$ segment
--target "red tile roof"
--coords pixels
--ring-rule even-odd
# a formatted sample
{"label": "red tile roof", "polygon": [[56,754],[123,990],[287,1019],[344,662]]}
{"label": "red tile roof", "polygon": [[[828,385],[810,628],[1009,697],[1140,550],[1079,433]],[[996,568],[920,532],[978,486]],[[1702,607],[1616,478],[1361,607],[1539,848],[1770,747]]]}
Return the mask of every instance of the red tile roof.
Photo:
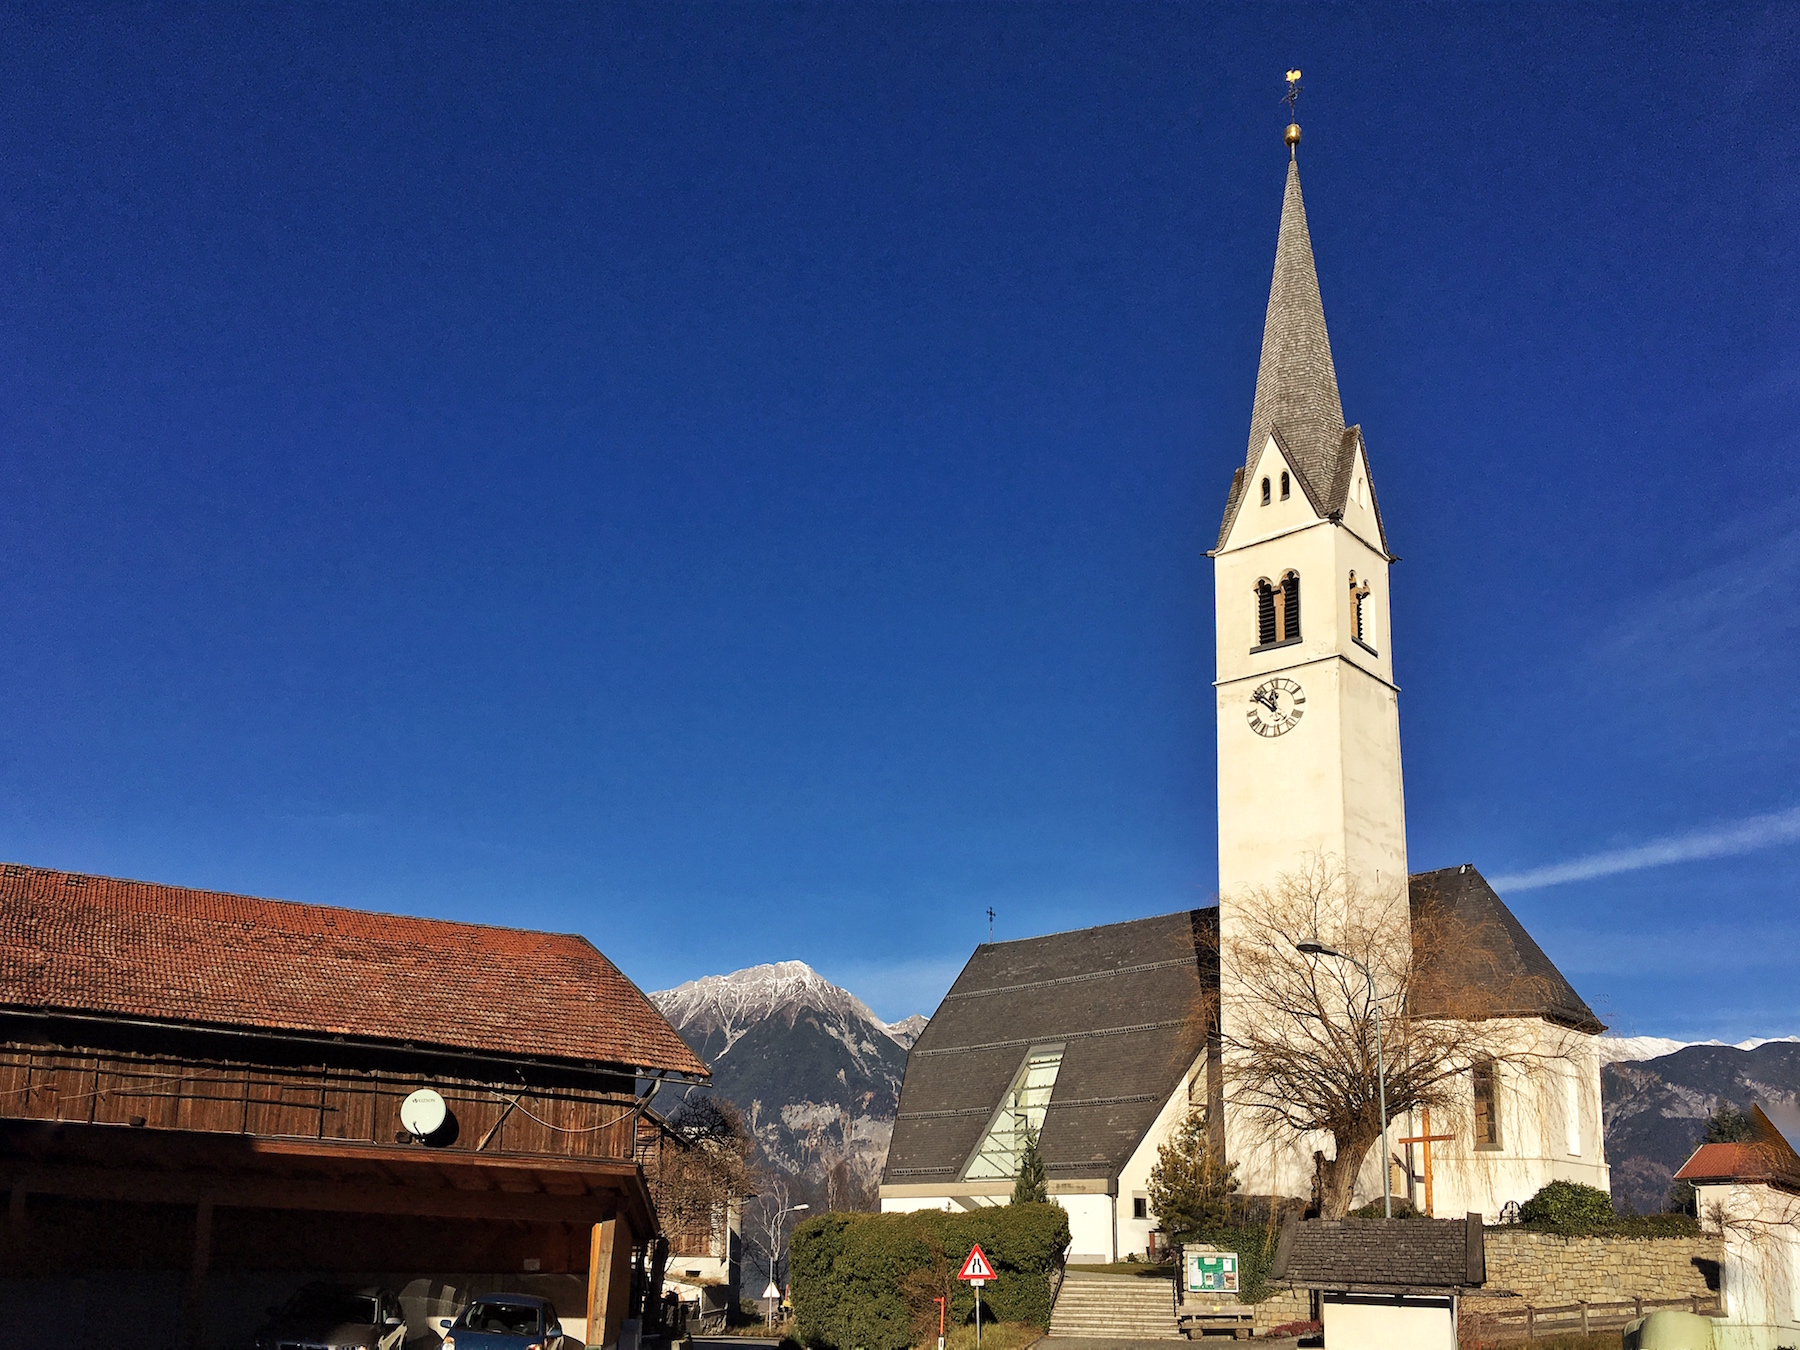
{"label": "red tile roof", "polygon": [[1735,1180],[1740,1181],[1792,1180],[1795,1172],[1779,1150],[1764,1142],[1737,1143],[1710,1143],[1700,1145],[1675,1175],[1675,1179],[1696,1182]]}
{"label": "red tile roof", "polygon": [[273,1029],[703,1074],[706,1068],[638,988],[583,937],[343,909],[0,864],[0,1006],[56,1009],[199,1024]]}

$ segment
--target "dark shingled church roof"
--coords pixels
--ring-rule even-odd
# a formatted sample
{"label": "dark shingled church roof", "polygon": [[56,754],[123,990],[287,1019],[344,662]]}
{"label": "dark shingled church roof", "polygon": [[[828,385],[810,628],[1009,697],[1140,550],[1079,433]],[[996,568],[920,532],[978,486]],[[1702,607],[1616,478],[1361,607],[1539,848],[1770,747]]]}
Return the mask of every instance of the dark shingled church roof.
{"label": "dark shingled church roof", "polygon": [[1485,1282],[1485,1244],[1480,1215],[1471,1215],[1467,1219],[1343,1220],[1289,1221],[1282,1232],[1269,1278],[1285,1285],[1330,1291],[1443,1292],[1479,1286]]}
{"label": "dark shingled church roof", "polygon": [[[1267,440],[1272,434],[1288,459],[1311,506],[1322,519],[1341,515],[1348,499],[1352,466],[1363,437],[1359,426],[1345,426],[1296,162],[1291,158],[1285,188],[1275,262],[1256,383],[1246,465],[1234,475],[1216,547],[1223,547]],[[1370,489],[1378,524],[1381,517],[1370,474]],[[1376,542],[1385,551],[1385,536]]]}
{"label": "dark shingled church roof", "polygon": [[1471,863],[1411,876],[1409,890],[1415,949],[1414,1013],[1466,1017],[1537,1016],[1593,1034],[1605,1027]]}
{"label": "dark shingled church roof", "polygon": [[1217,987],[1215,909],[1199,910],[978,947],[910,1053],[884,1181],[894,1184],[957,1180],[1032,1047],[1059,1044],[1065,1049],[1039,1142],[1049,1178],[1112,1176],[1125,1164],[1204,1047],[1203,999]]}
{"label": "dark shingled church roof", "polygon": [[[897,1184],[958,1181],[1031,1047],[1061,1043],[1066,1047],[1042,1131],[1040,1150],[1051,1178],[1116,1176],[1205,1046],[1202,1008],[1218,991],[1217,907],[978,947],[910,1053],[883,1182]],[[1414,1010],[1421,1015],[1541,1017],[1591,1033],[1605,1028],[1477,871],[1467,864],[1411,877],[1417,970]]]}
{"label": "dark shingled church roof", "polygon": [[1335,479],[1338,456],[1344,447],[1345,425],[1324,314],[1296,160],[1290,158],[1254,399],[1246,468],[1253,469],[1271,432],[1276,431],[1289,458],[1319,492]]}

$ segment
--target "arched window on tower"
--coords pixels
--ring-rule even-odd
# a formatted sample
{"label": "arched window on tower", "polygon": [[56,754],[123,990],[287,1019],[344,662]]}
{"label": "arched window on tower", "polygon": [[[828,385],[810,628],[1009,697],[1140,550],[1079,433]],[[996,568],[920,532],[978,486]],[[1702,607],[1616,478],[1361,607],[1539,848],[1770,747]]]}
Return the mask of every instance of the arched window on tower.
{"label": "arched window on tower", "polygon": [[1290,475],[1287,471],[1283,471],[1280,476],[1280,496],[1283,501],[1290,499],[1291,488]]}
{"label": "arched window on tower", "polygon": [[1266,578],[1260,579],[1256,586],[1258,614],[1257,647],[1262,648],[1300,640],[1300,603],[1299,580],[1297,573],[1290,570],[1282,575],[1279,583],[1272,583]]}
{"label": "arched window on tower", "polygon": [[1372,644],[1373,628],[1372,604],[1370,600],[1371,586],[1366,580],[1359,584],[1353,570],[1349,575],[1349,590],[1351,610],[1351,630],[1353,639],[1367,650],[1375,652]]}
{"label": "arched window on tower", "polygon": [[1271,481],[1267,476],[1261,479],[1261,494],[1260,503],[1263,507],[1269,505],[1271,501]]}

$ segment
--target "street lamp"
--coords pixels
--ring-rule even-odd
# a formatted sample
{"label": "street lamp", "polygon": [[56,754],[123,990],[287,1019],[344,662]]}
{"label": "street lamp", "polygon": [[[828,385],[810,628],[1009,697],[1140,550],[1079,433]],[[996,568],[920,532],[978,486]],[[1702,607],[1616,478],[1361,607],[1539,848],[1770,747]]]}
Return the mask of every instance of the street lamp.
{"label": "street lamp", "polygon": [[1388,1119],[1385,1094],[1385,1067],[1381,1040],[1379,1003],[1377,999],[1372,974],[1366,964],[1354,957],[1313,940],[1296,943],[1296,950],[1305,955],[1331,957],[1348,961],[1365,975],[1374,1022],[1375,1045],[1377,1054],[1379,1099],[1381,1119],[1381,1171],[1383,1183],[1384,1217],[1392,1219],[1390,1168],[1388,1150]]}
{"label": "street lamp", "polygon": [[770,1303],[769,1323],[773,1326],[774,1300],[780,1296],[775,1276],[782,1263],[782,1253],[785,1245],[782,1240],[786,1220],[789,1215],[811,1208],[807,1203],[784,1205],[772,1211],[768,1223],[769,1245],[769,1284],[764,1296]]}

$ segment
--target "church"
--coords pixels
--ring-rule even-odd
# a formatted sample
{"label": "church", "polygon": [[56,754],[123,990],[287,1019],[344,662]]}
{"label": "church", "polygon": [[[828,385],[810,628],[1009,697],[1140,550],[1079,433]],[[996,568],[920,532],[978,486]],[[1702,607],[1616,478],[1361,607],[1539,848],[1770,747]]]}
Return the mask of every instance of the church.
{"label": "church", "polygon": [[[1281,1016],[1244,952],[1276,933],[1301,974],[1354,949],[1335,935],[1362,933],[1370,994],[1404,1024],[1467,1030],[1466,1052],[1439,1058],[1438,1112],[1395,1110],[1386,1133],[1387,1189],[1429,1215],[1501,1219],[1552,1179],[1610,1188],[1603,1146],[1597,1018],[1470,863],[1419,875],[1409,872],[1388,583],[1391,553],[1362,429],[1343,415],[1301,189],[1294,124],[1246,455],[1231,479],[1215,548],[1219,905],[1209,908],[978,947],[910,1053],[880,1197],[883,1210],[966,1209],[1009,1202],[1023,1140],[1035,1137],[1052,1199],[1070,1213],[1073,1260],[1114,1260],[1146,1250],[1158,1225],[1146,1189],[1159,1147],[1196,1107],[1248,1194],[1316,1197],[1333,1144],[1320,1130],[1269,1131],[1268,1085],[1245,1067]],[[1288,933],[1276,911],[1293,902],[1296,878],[1328,874],[1330,885],[1312,898],[1313,932]],[[1383,1143],[1375,1142],[1347,1184],[1355,1205],[1383,1202]],[[1371,955],[1384,941],[1400,953],[1389,980]],[[1342,986],[1353,1006],[1364,977],[1351,971]]]}

